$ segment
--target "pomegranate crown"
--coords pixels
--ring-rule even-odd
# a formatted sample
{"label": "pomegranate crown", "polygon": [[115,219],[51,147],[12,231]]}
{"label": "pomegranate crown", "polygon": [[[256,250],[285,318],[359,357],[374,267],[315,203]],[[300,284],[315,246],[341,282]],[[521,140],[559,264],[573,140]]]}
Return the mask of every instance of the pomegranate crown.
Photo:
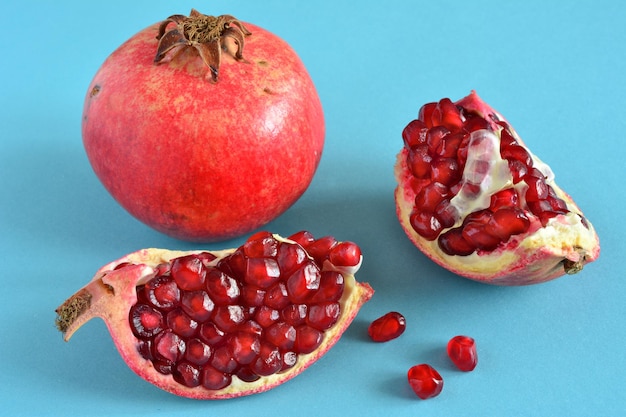
{"label": "pomegranate crown", "polygon": [[[222,50],[229,50],[223,44],[227,38],[232,39],[238,47],[232,55],[238,61],[243,61],[244,38],[251,34],[239,20],[230,15],[213,16],[201,14],[197,10],[192,9],[189,16],[179,15],[173,15],[169,17],[160,24],[157,38],[159,42],[154,62],[158,64],[171,52],[174,54],[187,47],[195,48],[204,62],[210,69],[212,82],[217,82],[219,74]],[[175,27],[168,29],[173,22]]]}

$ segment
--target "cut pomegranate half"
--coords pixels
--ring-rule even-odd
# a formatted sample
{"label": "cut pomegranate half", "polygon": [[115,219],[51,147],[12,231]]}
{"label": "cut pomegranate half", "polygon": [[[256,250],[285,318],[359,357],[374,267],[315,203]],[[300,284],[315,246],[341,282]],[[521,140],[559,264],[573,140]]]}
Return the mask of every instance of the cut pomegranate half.
{"label": "cut pomegranate half", "polygon": [[360,251],[354,243],[331,245],[342,249],[337,253],[330,248],[324,253],[318,250],[318,261],[308,254],[306,246],[317,245],[315,238],[302,244],[265,232],[254,235],[239,248],[220,251],[173,251],[161,249],[145,249],[130,254],[101,268],[89,283],[57,308],[57,326],[67,341],[80,326],[97,316],[104,320],[121,355],[130,368],[150,383],[177,395],[200,399],[223,399],[266,391],[296,376],[318,359],[335,344],[355,317],[359,309],[374,294],[370,285],[356,282],[354,275],[361,263]]}
{"label": "cut pomegranate half", "polygon": [[438,264],[458,274],[481,282],[503,285],[522,285],[543,282],[563,275],[576,273],[599,256],[599,240],[594,228],[571,198],[556,184],[552,170],[528,149],[510,124],[472,91],[470,95],[454,103],[448,98],[422,106],[417,119],[410,122],[403,131],[404,146],[397,158],[395,173],[398,184],[395,194],[398,218],[411,241],[425,254]]}

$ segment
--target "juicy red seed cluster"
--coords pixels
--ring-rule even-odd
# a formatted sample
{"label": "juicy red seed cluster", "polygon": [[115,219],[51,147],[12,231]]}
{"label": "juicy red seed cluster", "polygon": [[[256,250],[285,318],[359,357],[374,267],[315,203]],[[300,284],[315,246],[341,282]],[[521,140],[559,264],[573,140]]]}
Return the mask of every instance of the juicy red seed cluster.
{"label": "juicy red seed cluster", "polygon": [[492,124],[481,116],[456,105],[446,98],[436,103],[428,103],[420,109],[419,117],[408,124],[402,134],[407,154],[407,166],[412,174],[412,187],[416,194],[414,207],[410,215],[411,226],[420,236],[431,241],[437,239],[440,247],[446,254],[464,256],[480,250],[491,251],[514,235],[525,233],[530,225],[529,215],[537,216],[544,226],[551,217],[568,212],[566,203],[557,196],[553,188],[547,184],[544,174],[533,166],[533,160],[527,149],[517,141],[506,123],[495,120],[500,129],[500,154],[508,163],[515,185],[523,180],[528,187],[521,199],[514,187],[504,190],[493,196],[490,207],[470,214],[459,227],[451,229],[456,222],[458,214],[449,201],[462,189],[467,194],[480,192],[479,187],[462,179],[472,132],[485,129],[493,130]]}
{"label": "juicy red seed cluster", "polygon": [[[255,235],[230,255],[215,263],[214,256],[208,253],[189,255],[174,259],[168,264],[159,266],[157,276],[136,287],[138,302],[130,309],[129,318],[132,331],[138,339],[138,350],[143,357],[151,361],[158,372],[171,376],[178,382],[188,387],[202,386],[207,389],[218,390],[231,384],[233,376],[250,383],[264,376],[285,371],[296,364],[300,355],[314,352],[324,340],[326,331],[335,325],[341,313],[340,300],[344,290],[344,276],[333,270],[324,270],[323,262],[333,256],[331,249],[339,245],[335,238],[326,237],[317,240],[304,231],[293,236],[294,242],[277,241],[272,234],[263,232]],[[317,258],[311,259],[305,247],[315,249]],[[354,250],[349,250],[344,260],[349,263]]]}
{"label": "juicy red seed cluster", "polygon": [[404,316],[397,312],[393,311],[387,313],[370,323],[368,330],[368,334],[373,341],[378,342],[386,342],[394,339],[403,334],[406,329],[406,320]]}

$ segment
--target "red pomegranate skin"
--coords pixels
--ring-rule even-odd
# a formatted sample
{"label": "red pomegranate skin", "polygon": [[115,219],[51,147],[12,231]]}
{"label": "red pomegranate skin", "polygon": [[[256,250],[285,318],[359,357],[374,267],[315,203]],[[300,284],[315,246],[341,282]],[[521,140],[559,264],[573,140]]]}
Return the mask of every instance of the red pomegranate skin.
{"label": "red pomegranate skin", "polygon": [[200,242],[218,241],[242,235],[263,225],[280,215],[302,195],[309,185],[321,158],[325,132],[323,110],[314,85],[304,65],[291,47],[277,36],[250,23],[243,23],[252,34],[245,38],[244,61],[237,61],[229,51],[223,51],[218,82],[212,82],[209,68],[202,61],[194,48],[185,48],[165,62],[155,64],[158,23],[134,35],[107,58],[91,82],[85,99],[82,126],[84,147],[95,173],[115,199],[132,215],[152,228],[178,239]]}

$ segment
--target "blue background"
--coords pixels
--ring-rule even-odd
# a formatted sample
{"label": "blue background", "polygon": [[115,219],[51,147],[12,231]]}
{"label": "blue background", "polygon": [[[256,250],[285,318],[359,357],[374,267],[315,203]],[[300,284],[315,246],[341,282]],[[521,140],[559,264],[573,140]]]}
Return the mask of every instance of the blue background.
{"label": "blue background", "polygon": [[[0,69],[0,255],[2,259],[0,409],[5,415],[26,415],[311,416],[405,416],[452,415],[553,416],[626,415],[624,234],[624,161],[626,45],[626,2],[601,0],[553,1],[316,1],[111,1],[103,2],[3,2],[4,31]],[[317,174],[307,193],[288,211],[266,227],[285,236],[301,229],[360,243],[366,257],[359,277],[378,291],[339,343],[322,359],[297,378],[264,394],[226,401],[206,402],[179,398],[155,388],[134,375],[120,359],[101,320],[88,323],[66,345],[54,327],[54,309],[106,263],[136,249],[152,246],[185,249],[195,246],[160,235],[132,218],[107,194],[91,170],[81,144],[80,125],[83,98],[89,82],[101,63],[118,45],[139,30],[174,13],[187,14],[192,6],[207,14],[228,13],[271,30],[295,47],[317,85],[326,113],[327,145]],[[400,130],[416,115],[421,104],[444,97],[461,98],[473,89],[509,119],[533,151],[553,168],[559,184],[574,197],[601,236],[601,258],[578,275],[535,286],[510,288],[494,287],[467,281],[433,264],[408,241],[395,218],[393,164],[402,144]],[[421,402],[405,383],[408,367],[425,361],[438,368],[446,382],[441,396]],[[463,373],[452,368],[444,354],[448,338],[465,333],[477,339],[480,360],[475,372]],[[367,323],[391,309],[405,314],[409,328],[400,338],[383,345],[367,341]],[[244,238],[207,247],[234,247]]]}

